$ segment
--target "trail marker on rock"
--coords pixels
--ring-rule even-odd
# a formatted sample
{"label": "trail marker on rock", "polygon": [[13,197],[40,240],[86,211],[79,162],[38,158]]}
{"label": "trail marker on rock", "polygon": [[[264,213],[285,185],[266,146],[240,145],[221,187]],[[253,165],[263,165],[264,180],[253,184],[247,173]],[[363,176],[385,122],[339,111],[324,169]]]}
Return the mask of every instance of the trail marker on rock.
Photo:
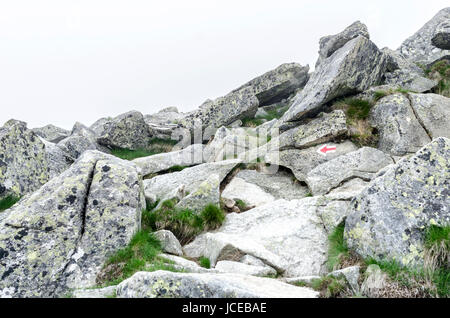
{"label": "trail marker on rock", "polygon": [[337,151],[337,147],[335,146],[331,146],[325,145],[321,147],[320,147],[317,152],[322,155],[325,156],[329,153],[333,153]]}

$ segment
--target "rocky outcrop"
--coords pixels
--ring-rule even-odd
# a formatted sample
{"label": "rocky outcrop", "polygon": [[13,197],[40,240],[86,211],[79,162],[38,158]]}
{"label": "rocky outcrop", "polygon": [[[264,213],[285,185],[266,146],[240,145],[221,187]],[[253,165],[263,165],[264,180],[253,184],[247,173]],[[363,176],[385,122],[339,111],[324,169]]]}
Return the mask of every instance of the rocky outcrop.
{"label": "rocky outcrop", "polygon": [[308,173],[306,178],[306,182],[311,190],[313,195],[323,195],[328,193],[333,189],[337,188],[341,184],[352,179],[357,178],[367,181],[370,181],[378,171],[387,166],[394,163],[390,157],[381,151],[373,148],[365,147],[357,151],[343,155],[335,159],[329,161],[318,166]]}
{"label": "rocky outcrop", "polygon": [[40,137],[41,137],[47,141],[54,143],[57,143],[63,139],[69,136],[71,133],[70,131],[60,128],[50,124],[50,125],[45,126],[40,128],[36,128],[32,129],[33,132]]}
{"label": "rocky outcrop", "polygon": [[359,21],[356,21],[339,34],[322,37],[319,42],[319,57],[316,63],[316,68],[326,59],[330,57],[334,52],[343,47],[346,43],[360,35],[370,39],[370,36],[368,31],[367,26]]}
{"label": "rocky outcrop", "polygon": [[112,148],[117,148],[135,150],[148,148],[150,139],[152,137],[142,114],[136,111],[133,111],[120,115],[113,119],[104,123],[102,131],[98,138],[98,141],[101,145]]}
{"label": "rocky outcrop", "polygon": [[436,29],[434,35],[432,39],[432,43],[434,46],[443,50],[450,50],[450,23],[448,20],[439,24]]}
{"label": "rocky outcrop", "polygon": [[394,94],[383,98],[377,103],[371,111],[370,118],[371,124],[378,129],[379,135],[379,143],[378,148],[383,151],[398,156],[402,156],[410,153],[414,153],[426,144],[430,142],[431,140],[426,131],[420,124],[415,115],[408,96],[401,94]]}
{"label": "rocky outcrop", "polygon": [[450,20],[450,7],[449,7],[442,10],[437,14],[418,31],[406,40],[405,40],[397,51],[411,61],[425,65],[429,65],[445,56],[450,54],[449,50],[444,50],[438,49],[432,45],[432,39],[435,35],[441,23],[445,22]]}
{"label": "rocky outcrop", "polygon": [[386,68],[386,57],[370,40],[363,36],[360,36],[348,42],[341,48],[336,51],[327,59],[323,61],[319,67],[312,75],[302,92],[298,94],[295,102],[286,113],[282,117],[278,126],[282,126],[283,123],[299,120],[307,116],[315,115],[324,109],[326,103],[339,97],[361,92],[374,85],[380,84]]}
{"label": "rocky outcrop", "polygon": [[292,286],[272,279],[233,274],[197,274],[175,273],[160,271],[151,273],[145,272],[137,273],[117,286],[117,297],[120,298],[314,298],[318,297],[318,293],[308,288]]}
{"label": "rocky outcrop", "polygon": [[103,263],[114,251],[127,245],[132,236],[140,227],[140,214],[143,207],[143,197],[137,171],[132,164],[98,152],[87,152],[67,170],[21,201],[7,212],[0,222],[0,277],[0,297],[50,297],[63,295],[71,288],[89,287],[95,285],[95,277]]}
{"label": "rocky outcrop", "polygon": [[38,189],[49,180],[50,174],[46,155],[45,146],[38,136],[35,135],[32,131],[27,129],[26,123],[14,120],[9,120],[4,126],[0,128],[0,199],[10,196],[14,196],[19,197],[32,192]]}
{"label": "rocky outcrop", "polygon": [[445,138],[437,138],[410,158],[405,158],[393,166],[387,168],[383,175],[377,178],[352,202],[346,222],[345,235],[348,246],[364,257],[372,257],[378,260],[394,260],[406,266],[413,266],[423,264],[424,238],[426,228],[431,225],[442,226],[449,223],[450,219],[449,173],[450,169],[449,161],[450,155],[450,140]]}
{"label": "rocky outcrop", "polygon": [[50,179],[57,176],[67,169],[73,162],[73,159],[66,154],[63,150],[53,143],[45,140],[46,139],[40,139],[45,146],[46,159],[47,161],[49,172],[49,177]]}
{"label": "rocky outcrop", "polygon": [[144,185],[146,198],[154,201],[167,198],[167,194],[172,192],[182,186],[186,192],[192,193],[198,189],[200,185],[204,182],[213,174],[219,174],[219,182],[222,182],[225,177],[242,161],[238,160],[229,160],[220,162],[203,164],[191,168],[187,168],[182,171],[157,176],[150,179],[144,180]]}
{"label": "rocky outcrop", "polygon": [[201,164],[203,163],[203,155],[204,145],[200,144],[195,144],[183,149],[178,151],[174,151],[166,153],[157,154],[152,156],[139,158],[132,161],[141,169],[141,173],[145,176],[155,173],[166,171],[170,168],[177,166],[186,167]]}
{"label": "rocky outcrop", "polygon": [[319,198],[305,198],[307,199],[289,201],[279,200],[254,209],[247,213],[227,215],[224,225],[214,233],[208,233],[200,235],[191,243],[183,248],[187,256],[196,258],[204,256],[209,258],[213,266],[220,260],[234,260],[241,255],[247,254],[260,259],[266,264],[274,268],[280,273],[287,277],[316,275],[325,271],[324,265],[327,257],[327,235],[316,212]]}
{"label": "rocky outcrop", "polygon": [[294,148],[301,149],[307,148],[325,143],[347,133],[346,117],[344,111],[338,110],[328,114],[324,113],[319,114],[315,119],[308,123],[287,131],[279,136],[278,144],[278,149],[282,150]]}
{"label": "rocky outcrop", "polygon": [[96,138],[96,134],[89,128],[80,123],[77,122],[73,128],[70,136],[58,142],[57,146],[73,160],[75,160],[81,156],[85,151],[92,150],[107,151],[106,149],[100,146],[97,142]]}
{"label": "rocky outcrop", "polygon": [[[299,181],[305,181],[308,173],[317,166],[328,161],[336,158],[340,156],[357,150],[357,147],[351,141],[346,141],[340,144],[330,143],[326,145],[321,145],[301,150],[297,149],[292,149],[281,151],[268,152],[265,157],[265,162],[275,165],[282,166],[290,169]],[[336,151],[326,155],[320,154],[320,150],[325,146],[332,148],[336,147]]]}
{"label": "rocky outcrop", "polygon": [[309,78],[308,71],[309,73],[309,66],[302,66],[296,63],[287,63],[279,66],[275,69],[268,72],[252,80],[238,88],[233,93],[248,87],[252,89],[253,93],[257,98],[259,102],[259,106],[270,105],[283,100],[288,97],[297,90],[304,87]]}
{"label": "rocky outcrop", "polygon": [[220,199],[220,184],[222,179],[220,178],[219,174],[212,174],[203,182],[195,189],[186,196],[180,200],[176,207],[182,209],[189,209],[195,212],[199,213],[206,207],[211,204],[219,207]]}
{"label": "rocky outcrop", "polygon": [[275,201],[275,198],[270,194],[266,192],[256,184],[246,182],[246,181],[236,176],[225,188],[221,195],[222,199],[235,200],[240,200],[244,202],[247,207],[256,207],[264,205],[271,202]]}
{"label": "rocky outcrop", "polygon": [[165,230],[161,230],[154,233],[155,237],[161,242],[161,247],[163,251],[163,252],[175,255],[182,256],[183,254],[182,248],[181,245],[178,240],[172,232]]}

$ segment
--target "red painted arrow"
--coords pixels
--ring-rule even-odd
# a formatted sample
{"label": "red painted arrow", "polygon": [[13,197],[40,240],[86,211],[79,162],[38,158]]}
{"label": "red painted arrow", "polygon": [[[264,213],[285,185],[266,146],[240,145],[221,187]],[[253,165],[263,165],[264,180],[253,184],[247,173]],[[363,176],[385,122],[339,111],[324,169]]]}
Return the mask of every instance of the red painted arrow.
{"label": "red painted arrow", "polygon": [[319,153],[320,152],[324,154],[326,154],[331,151],[335,151],[338,149],[335,147],[328,147],[328,145],[327,145],[323,146],[323,147],[319,149]]}

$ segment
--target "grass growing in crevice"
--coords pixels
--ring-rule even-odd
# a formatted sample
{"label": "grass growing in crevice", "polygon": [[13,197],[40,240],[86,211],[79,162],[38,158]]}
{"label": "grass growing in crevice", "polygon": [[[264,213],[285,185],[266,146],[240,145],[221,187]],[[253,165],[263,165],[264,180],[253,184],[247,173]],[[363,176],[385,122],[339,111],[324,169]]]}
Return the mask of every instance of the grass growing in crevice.
{"label": "grass growing in crevice", "polygon": [[133,160],[139,158],[146,157],[158,154],[163,153],[171,152],[173,148],[178,142],[173,140],[156,138],[154,138],[149,141],[149,144],[147,148],[143,149],[129,150],[131,149],[115,148],[111,149],[111,154],[119,158],[126,160]]}
{"label": "grass growing in crevice", "polygon": [[259,116],[255,118],[246,118],[242,119],[243,127],[257,127],[261,125],[266,122],[270,121],[274,119],[278,119],[282,117],[286,112],[289,108],[289,105],[284,107],[267,111],[265,112],[268,113],[263,116]]}
{"label": "grass growing in crevice", "polygon": [[128,246],[118,251],[110,257],[97,277],[97,284],[102,287],[116,285],[122,281],[130,277],[135,273],[141,271],[153,271],[160,270],[177,271],[170,262],[160,257],[161,249],[161,245],[158,239],[148,230],[141,230],[140,232],[136,233],[128,245]]}
{"label": "grass growing in crevice", "polygon": [[365,100],[353,98],[347,98],[335,103],[332,108],[336,110],[340,109],[345,112],[347,119],[347,124],[349,128],[349,136],[351,140],[361,147],[366,146],[371,146],[373,147],[377,145],[378,141],[377,131],[370,124],[368,120],[373,103]]}
{"label": "grass growing in crevice", "polygon": [[312,280],[311,284],[306,284],[306,286],[310,287],[316,291],[320,292],[320,298],[339,298],[348,297],[352,295],[352,293],[347,286],[348,286],[344,278],[337,278],[330,276],[326,276],[322,278]]}
{"label": "grass growing in crevice", "polygon": [[328,240],[329,244],[328,249],[328,257],[327,266],[329,271],[332,271],[342,269],[346,267],[351,266],[358,262],[357,258],[348,248],[344,238],[345,224],[344,222],[335,228],[333,232],[328,236]]}
{"label": "grass growing in crevice", "polygon": [[220,208],[213,204],[207,205],[203,210],[198,213],[188,209],[180,209],[175,207],[177,201],[173,200],[166,200],[162,205],[160,209],[153,211],[145,210],[142,215],[142,222],[143,228],[156,231],[159,230],[169,230],[175,235],[182,245],[184,245],[190,242],[198,235],[204,231],[213,230],[221,226],[225,218],[224,212]]}
{"label": "grass growing in crevice", "polygon": [[437,62],[427,69],[425,69],[425,73],[428,78],[438,81],[437,87],[433,89],[434,93],[442,95],[446,97],[450,97],[450,61],[446,60],[441,61]]}
{"label": "grass growing in crevice", "polygon": [[1,200],[0,201],[0,212],[2,212],[10,208],[20,200],[20,198],[15,196],[9,196]]}
{"label": "grass growing in crevice", "polygon": [[203,256],[199,258],[199,265],[204,268],[209,269],[211,268],[211,263],[209,259]]}

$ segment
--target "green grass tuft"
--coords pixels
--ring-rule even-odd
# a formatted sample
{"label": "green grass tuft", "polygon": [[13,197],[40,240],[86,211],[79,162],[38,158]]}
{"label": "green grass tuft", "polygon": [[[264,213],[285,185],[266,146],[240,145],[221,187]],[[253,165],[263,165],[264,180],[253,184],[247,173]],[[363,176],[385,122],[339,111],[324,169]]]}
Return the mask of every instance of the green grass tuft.
{"label": "green grass tuft", "polygon": [[209,269],[211,268],[211,263],[209,259],[205,257],[201,256],[203,257],[200,257],[199,262],[200,266],[204,268]]}
{"label": "green grass tuft", "polygon": [[328,237],[329,242],[328,257],[328,262],[327,264],[330,271],[338,269],[338,265],[339,266],[343,258],[347,258],[350,257],[350,253],[344,239],[345,224],[343,223],[338,226],[335,229]]}
{"label": "green grass tuft", "polygon": [[350,120],[367,119],[369,116],[372,105],[371,103],[365,100],[358,99],[352,98],[348,98],[343,101],[343,103],[344,103],[348,106],[346,111],[347,117]]}
{"label": "green grass tuft", "polygon": [[203,210],[200,215],[202,219],[204,224],[209,224],[207,225],[211,228],[217,228],[221,226],[225,219],[225,215],[221,209],[215,205],[213,204],[208,204]]}
{"label": "green grass tuft", "polygon": [[111,149],[111,154],[122,159],[127,160],[133,160],[139,158],[146,157],[162,153],[170,152],[173,148],[178,142],[173,140],[163,139],[158,138],[154,138],[149,141],[149,145],[146,149],[128,150],[130,149],[115,148]]}
{"label": "green grass tuft", "polygon": [[20,200],[20,198],[18,197],[13,196],[9,196],[1,200],[0,201],[0,212],[2,212],[10,208]]}
{"label": "green grass tuft", "polygon": [[274,119],[278,119],[282,117],[286,112],[289,108],[289,106],[286,106],[281,108],[268,111],[266,115],[257,117],[258,118],[246,118],[242,119],[243,125],[243,127],[257,127],[263,124],[264,122],[273,120]]}

